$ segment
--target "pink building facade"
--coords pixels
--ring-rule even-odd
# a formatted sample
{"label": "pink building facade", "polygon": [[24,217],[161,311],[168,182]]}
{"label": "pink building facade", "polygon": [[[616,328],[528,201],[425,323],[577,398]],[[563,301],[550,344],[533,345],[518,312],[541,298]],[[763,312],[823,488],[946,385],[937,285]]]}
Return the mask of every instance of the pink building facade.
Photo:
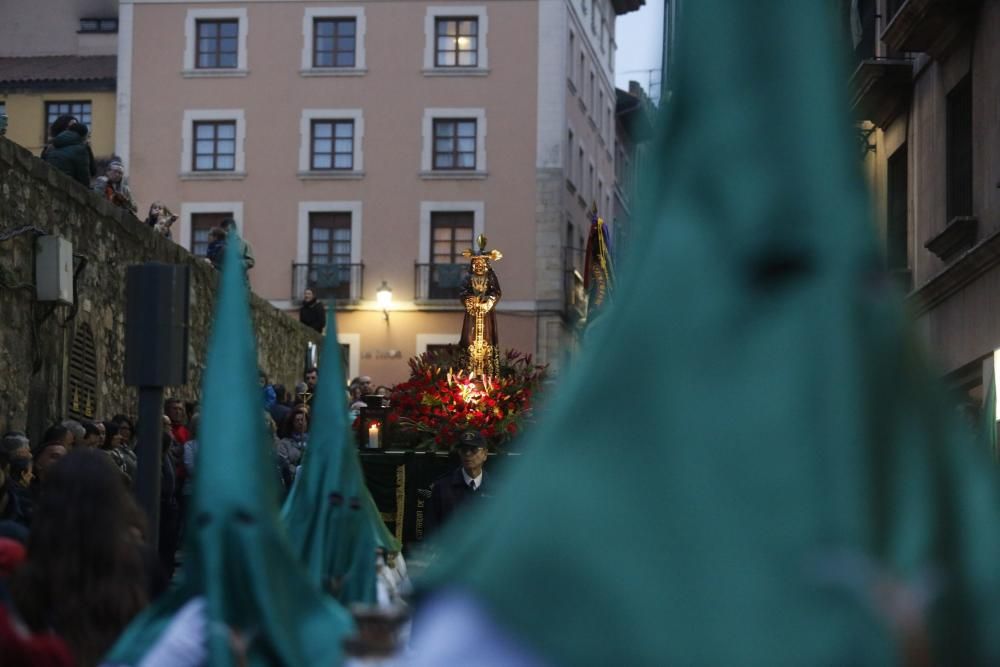
{"label": "pink building facade", "polygon": [[[433,346],[457,342],[463,318],[455,287],[465,264],[460,254],[480,232],[505,255],[495,266],[504,294],[497,311],[502,346],[530,352],[557,368],[574,345],[579,309],[577,282],[590,202],[609,217],[614,183],[614,21],[616,14],[638,8],[642,1],[572,0],[425,2],[419,0],[334,2],[214,2],[123,0],[120,6],[116,151],[124,160],[142,207],[161,199],[180,216],[172,237],[194,253],[205,254],[208,231],[225,217],[233,217],[256,253],[250,276],[253,290],[279,307],[293,312],[307,285],[337,307],[340,342],[347,347],[350,375],[367,374],[378,384],[391,384],[406,378],[406,359]],[[394,296],[386,314],[375,298],[383,282]]]}

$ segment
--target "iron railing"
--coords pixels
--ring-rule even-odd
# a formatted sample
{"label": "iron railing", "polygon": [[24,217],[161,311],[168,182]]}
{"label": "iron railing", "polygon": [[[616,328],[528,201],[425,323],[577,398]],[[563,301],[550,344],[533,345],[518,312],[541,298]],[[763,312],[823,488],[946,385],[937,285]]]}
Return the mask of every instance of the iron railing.
{"label": "iron railing", "polygon": [[462,281],[468,270],[468,263],[452,264],[436,264],[416,263],[415,268],[415,300],[449,300],[458,301]]}
{"label": "iron railing", "polygon": [[292,300],[297,301],[301,300],[305,289],[312,289],[318,299],[334,299],[338,301],[357,301],[361,299],[363,282],[363,264],[293,264],[292,277]]}

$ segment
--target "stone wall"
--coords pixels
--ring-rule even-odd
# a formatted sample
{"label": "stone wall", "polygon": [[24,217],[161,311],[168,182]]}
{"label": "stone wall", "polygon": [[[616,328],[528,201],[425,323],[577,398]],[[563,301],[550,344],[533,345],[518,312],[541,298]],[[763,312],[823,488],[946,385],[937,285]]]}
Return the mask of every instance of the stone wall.
{"label": "stone wall", "polygon": [[[189,380],[187,386],[168,388],[166,394],[197,401],[218,280],[215,270],[176,244],[157,235],[130,214],[116,208],[8,140],[0,139],[0,429],[27,429],[34,442],[48,425],[73,413],[100,418],[137,412],[136,390],[124,385],[125,267],[149,261],[191,265]],[[307,342],[319,343],[319,336],[255,295],[251,303],[259,348],[260,365],[274,381],[291,386],[302,377]],[[39,234],[56,234],[72,242],[77,275],[74,306],[38,302],[34,295],[34,242]]]}

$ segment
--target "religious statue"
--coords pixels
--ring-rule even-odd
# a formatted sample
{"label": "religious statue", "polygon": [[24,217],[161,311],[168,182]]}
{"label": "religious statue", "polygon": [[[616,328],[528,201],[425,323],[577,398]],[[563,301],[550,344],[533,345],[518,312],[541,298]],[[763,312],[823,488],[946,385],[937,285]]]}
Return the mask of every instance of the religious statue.
{"label": "religious statue", "polygon": [[614,288],[615,274],[612,259],[608,227],[604,220],[599,217],[596,202],[591,208],[591,223],[585,253],[584,285],[588,295],[588,321],[592,321],[603,312],[604,307],[610,299]]}
{"label": "religious statue", "polygon": [[465,309],[465,313],[460,343],[465,368],[473,377],[494,376],[499,375],[499,343],[495,312],[495,306],[502,296],[498,278],[489,263],[502,259],[502,254],[497,250],[486,251],[487,239],[481,233],[477,239],[478,250],[470,249],[463,252],[463,256],[470,258],[470,267],[461,284],[459,296]]}

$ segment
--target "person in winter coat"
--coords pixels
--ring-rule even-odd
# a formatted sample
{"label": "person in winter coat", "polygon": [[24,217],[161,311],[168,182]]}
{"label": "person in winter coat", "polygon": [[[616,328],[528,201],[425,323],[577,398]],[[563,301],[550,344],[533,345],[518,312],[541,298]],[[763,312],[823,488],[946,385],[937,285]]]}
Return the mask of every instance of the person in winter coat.
{"label": "person in winter coat", "polygon": [[303,299],[299,314],[300,322],[322,334],[325,328],[326,312],[325,306],[316,298],[312,289],[307,288],[303,294]]}
{"label": "person in winter coat", "polygon": [[55,168],[71,177],[86,187],[90,187],[91,177],[91,166],[93,159],[91,151],[86,141],[88,130],[87,126],[80,123],[74,123],[54,137],[51,144],[43,153],[42,159]]}
{"label": "person in winter coat", "polygon": [[123,163],[118,160],[113,160],[108,165],[105,175],[100,177],[94,182],[93,189],[113,204],[134,214],[138,209],[126,180]]}

